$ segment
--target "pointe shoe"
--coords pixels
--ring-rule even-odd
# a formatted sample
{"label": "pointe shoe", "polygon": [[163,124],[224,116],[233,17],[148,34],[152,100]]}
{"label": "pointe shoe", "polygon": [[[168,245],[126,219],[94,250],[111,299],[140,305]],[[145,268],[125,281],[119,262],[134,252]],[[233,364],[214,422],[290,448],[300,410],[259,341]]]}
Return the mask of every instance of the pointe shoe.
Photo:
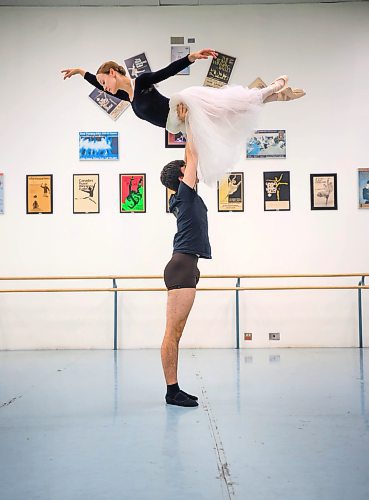
{"label": "pointe shoe", "polygon": [[286,89],[287,88],[288,80],[288,76],[286,75],[282,75],[274,80],[271,84],[272,85],[274,85],[277,81],[281,79],[284,80],[284,85],[282,86],[283,87],[274,93],[279,93]]}
{"label": "pointe shoe", "polygon": [[253,82],[248,85],[248,87],[249,89],[254,88],[262,89],[267,87],[266,83],[259,77],[257,77]]}
{"label": "pointe shoe", "polygon": [[292,89],[291,87],[288,87],[283,90],[277,93],[275,93],[277,97],[276,101],[288,101],[297,99],[302,97],[306,95],[305,91],[302,89],[295,89],[297,88]]}

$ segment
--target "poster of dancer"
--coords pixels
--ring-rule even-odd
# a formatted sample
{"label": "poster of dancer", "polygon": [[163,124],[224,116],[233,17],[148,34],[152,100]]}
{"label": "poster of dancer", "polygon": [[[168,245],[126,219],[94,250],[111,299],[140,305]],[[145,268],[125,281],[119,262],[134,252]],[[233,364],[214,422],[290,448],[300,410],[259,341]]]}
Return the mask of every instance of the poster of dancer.
{"label": "poster of dancer", "polygon": [[99,89],[94,89],[88,97],[93,101],[105,112],[115,121],[119,118],[122,114],[130,105],[129,101],[124,101]]}
{"label": "poster of dancer", "polygon": [[247,143],[246,159],[254,158],[271,158],[275,159],[280,158],[286,158],[286,130],[256,130]]}
{"label": "poster of dancer", "polygon": [[178,134],[173,134],[165,130],[165,147],[168,148],[184,148],[186,143],[186,139],[185,135],[181,132],[177,133]]}
{"label": "poster of dancer", "polygon": [[118,141],[118,132],[79,132],[79,160],[119,160]]}
{"label": "poster of dancer", "polygon": [[146,213],[146,174],[120,174],[120,213]]}
{"label": "poster of dancer", "polygon": [[26,178],[27,214],[53,214],[53,175],[27,175]]}
{"label": "poster of dancer", "polygon": [[[359,194],[359,208],[369,209],[369,168],[358,168]],[[0,214],[1,212],[1,192],[0,194]]]}
{"label": "poster of dancer", "polygon": [[146,57],[145,53],[142,53],[125,60],[124,61],[125,65],[129,72],[130,77],[133,79],[137,78],[140,74],[152,71]]}
{"label": "poster of dancer", "polygon": [[228,84],[236,59],[235,57],[229,56],[218,52],[218,56],[216,59],[212,59],[207,75],[204,82],[204,86],[208,86],[218,88]]}
{"label": "poster of dancer", "polygon": [[311,205],[311,210],[337,210],[337,173],[331,174],[311,174],[310,177]]}
{"label": "poster of dancer", "polygon": [[244,172],[231,172],[225,176],[222,180],[218,182],[218,187],[217,191],[218,197],[218,212],[244,212]]}
{"label": "poster of dancer", "polygon": [[[178,60],[183,58],[190,53],[190,46],[180,45],[172,45],[171,48],[171,62]],[[188,68],[185,68],[177,74],[180,75],[189,75],[190,73],[190,66],[186,67]]]}
{"label": "poster of dancer", "polygon": [[0,214],[4,214],[4,174],[2,173],[0,173]]}
{"label": "poster of dancer", "polygon": [[279,171],[275,172],[263,172],[264,180],[264,211],[286,211],[290,210],[290,172],[286,171]]}
{"label": "poster of dancer", "polygon": [[73,214],[82,214],[99,213],[100,211],[99,198],[99,174],[73,174]]}

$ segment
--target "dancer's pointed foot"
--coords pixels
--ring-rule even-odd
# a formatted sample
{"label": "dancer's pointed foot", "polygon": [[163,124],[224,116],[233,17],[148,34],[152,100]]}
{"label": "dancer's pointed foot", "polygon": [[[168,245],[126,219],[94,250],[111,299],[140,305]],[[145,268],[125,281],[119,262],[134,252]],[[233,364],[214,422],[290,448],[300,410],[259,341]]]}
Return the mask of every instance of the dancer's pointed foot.
{"label": "dancer's pointed foot", "polygon": [[277,98],[276,100],[279,101],[288,101],[297,99],[302,97],[306,95],[305,91],[303,89],[299,89],[288,87],[283,90],[275,94]]}
{"label": "dancer's pointed foot", "polygon": [[278,93],[286,89],[288,82],[288,77],[287,75],[283,75],[274,80],[270,86],[274,86],[274,92],[277,93]]}

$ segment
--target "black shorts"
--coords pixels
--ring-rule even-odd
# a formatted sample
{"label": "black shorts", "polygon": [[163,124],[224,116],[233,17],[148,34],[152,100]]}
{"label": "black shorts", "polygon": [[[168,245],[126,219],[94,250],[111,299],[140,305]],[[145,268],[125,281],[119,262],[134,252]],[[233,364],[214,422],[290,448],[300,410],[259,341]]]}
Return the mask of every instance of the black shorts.
{"label": "black shorts", "polygon": [[168,290],[186,288],[195,288],[200,278],[200,272],[197,267],[198,257],[197,255],[179,253],[175,253],[166,266],[164,272],[164,280]]}

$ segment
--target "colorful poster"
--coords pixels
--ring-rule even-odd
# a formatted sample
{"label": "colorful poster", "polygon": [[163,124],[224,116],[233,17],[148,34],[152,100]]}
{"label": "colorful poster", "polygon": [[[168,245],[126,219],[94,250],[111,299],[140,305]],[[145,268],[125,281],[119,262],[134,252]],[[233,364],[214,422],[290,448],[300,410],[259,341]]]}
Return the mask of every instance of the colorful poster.
{"label": "colorful poster", "polygon": [[120,213],[130,213],[134,212],[141,213],[146,213],[146,174],[120,174]]}
{"label": "colorful poster", "polygon": [[26,180],[27,185],[26,189],[27,195],[27,214],[49,214],[53,213],[53,175],[27,175]]}
{"label": "colorful poster", "polygon": [[331,174],[311,174],[310,178],[311,210],[337,210],[337,173]]}
{"label": "colorful poster", "polygon": [[207,75],[205,79],[204,86],[216,87],[217,88],[222,87],[228,83],[230,78],[231,73],[233,69],[236,59],[235,57],[229,56],[218,52],[218,57],[215,59],[213,58]]}
{"label": "colorful poster", "polygon": [[218,212],[240,212],[244,211],[244,172],[231,172],[225,176],[222,180],[218,182],[218,188],[217,192],[218,196]]}
{"label": "colorful poster", "polygon": [[119,160],[118,141],[118,132],[79,132],[79,160]]}
{"label": "colorful poster", "polygon": [[[183,58],[190,53],[190,46],[180,45],[172,45],[171,48],[171,62],[178,60]],[[185,68],[177,74],[180,75],[189,75],[190,73],[190,66],[186,67],[188,68]]]}
{"label": "colorful poster", "polygon": [[0,214],[4,214],[4,174],[2,173],[0,173]]}
{"label": "colorful poster", "polygon": [[283,172],[280,171],[276,172],[264,172],[264,211],[279,211],[290,210],[290,172],[286,171]]}
{"label": "colorful poster", "polygon": [[[364,208],[369,209],[369,168],[358,168],[359,191],[359,208]],[[1,192],[0,194],[0,212],[1,210]]]}
{"label": "colorful poster", "polygon": [[132,57],[124,61],[127,68],[129,72],[130,77],[133,79],[137,78],[140,74],[152,71],[146,57],[145,53],[140,54]]}
{"label": "colorful poster", "polygon": [[99,200],[99,174],[73,174],[73,213],[77,214],[84,213],[82,214],[96,213],[100,213]]}
{"label": "colorful poster", "polygon": [[248,158],[286,158],[286,130],[257,130],[251,137],[247,144],[247,148],[246,157]]}
{"label": "colorful poster", "polygon": [[99,89],[94,89],[89,96],[95,103],[111,117],[114,121],[118,119],[126,109],[130,106],[130,102],[122,100]]}
{"label": "colorful poster", "polygon": [[168,148],[184,148],[186,143],[186,139],[185,135],[181,132],[180,132],[176,134],[171,133],[166,130],[165,131],[165,147]]}

